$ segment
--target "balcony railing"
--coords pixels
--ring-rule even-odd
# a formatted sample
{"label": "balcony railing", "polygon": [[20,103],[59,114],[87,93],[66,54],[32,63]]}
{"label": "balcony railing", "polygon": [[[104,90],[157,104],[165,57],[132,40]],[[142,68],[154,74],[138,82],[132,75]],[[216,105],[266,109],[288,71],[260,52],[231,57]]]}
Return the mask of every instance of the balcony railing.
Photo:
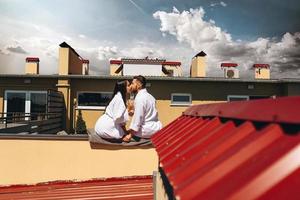
{"label": "balcony railing", "polygon": [[21,134],[19,133],[27,134],[25,133],[32,134],[54,134],[61,130],[62,130],[62,114],[60,113],[33,113],[11,112],[3,113],[4,112],[0,113],[0,133],[12,133]]}

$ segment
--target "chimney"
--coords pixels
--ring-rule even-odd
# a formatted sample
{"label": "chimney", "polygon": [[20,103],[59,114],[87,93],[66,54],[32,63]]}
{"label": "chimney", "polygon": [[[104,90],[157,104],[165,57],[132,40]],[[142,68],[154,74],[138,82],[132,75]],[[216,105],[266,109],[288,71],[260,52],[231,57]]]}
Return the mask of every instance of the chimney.
{"label": "chimney", "polygon": [[237,68],[238,64],[236,63],[221,63],[221,67],[224,71],[224,77],[227,78],[239,78],[239,72]]}
{"label": "chimney", "polygon": [[81,75],[82,73],[82,65],[83,65],[81,56],[68,44],[65,42],[64,42],[59,45],[60,46],[59,51],[59,75],[65,75],[74,74]]}
{"label": "chimney", "polygon": [[206,77],[206,53],[202,51],[201,51],[192,58],[192,62],[190,70],[190,76],[193,77]]}
{"label": "chimney", "polygon": [[88,75],[89,73],[89,60],[83,59],[82,62],[82,75]]}
{"label": "chimney", "polygon": [[122,76],[123,74],[123,64],[122,60],[110,60],[110,75],[113,76]]}
{"label": "chimney", "polygon": [[39,58],[37,57],[27,57],[26,60],[25,70],[25,74],[39,74]]}
{"label": "chimney", "polygon": [[270,79],[270,68],[269,64],[254,64],[253,66],[255,73],[255,79]]}

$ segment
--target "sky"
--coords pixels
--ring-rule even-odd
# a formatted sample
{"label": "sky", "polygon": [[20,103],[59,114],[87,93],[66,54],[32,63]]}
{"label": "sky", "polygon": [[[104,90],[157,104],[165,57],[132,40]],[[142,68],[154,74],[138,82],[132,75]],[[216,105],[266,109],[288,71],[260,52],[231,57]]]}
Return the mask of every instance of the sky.
{"label": "sky", "polygon": [[58,74],[58,54],[59,44],[65,41],[70,45],[84,58],[90,60],[90,74],[97,75],[109,75],[109,59],[132,58],[162,58],[172,61],[181,61],[184,75],[188,77],[192,57],[202,50],[207,54],[207,75],[213,77],[220,77],[223,73],[220,67],[221,62],[234,62],[239,64],[240,76],[244,78],[253,78],[254,74],[252,66],[255,63],[267,63],[271,65],[271,78],[300,78],[300,3],[296,0],[224,0],[220,1],[214,0],[50,0],[0,0],[0,74],[23,74],[25,70],[25,58],[32,56],[40,58],[40,74]]}

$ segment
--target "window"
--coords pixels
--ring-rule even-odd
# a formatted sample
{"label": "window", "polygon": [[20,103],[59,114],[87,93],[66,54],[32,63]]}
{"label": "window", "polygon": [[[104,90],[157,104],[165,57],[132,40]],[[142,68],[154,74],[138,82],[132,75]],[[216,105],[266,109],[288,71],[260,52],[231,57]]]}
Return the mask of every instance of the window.
{"label": "window", "polygon": [[191,94],[179,93],[172,93],[171,96],[171,105],[178,106],[188,106],[192,104],[192,96]]}
{"label": "window", "polygon": [[[4,112],[7,114],[4,116],[10,117],[23,116],[27,113],[46,113],[47,111],[47,92],[45,91],[25,91],[7,90],[6,92],[5,90],[4,107]],[[30,118],[26,117],[22,117],[24,118],[17,118],[20,120],[27,120]],[[33,119],[34,121],[34,115],[32,115]]]}
{"label": "window", "polygon": [[258,95],[256,96],[249,96],[250,101],[251,100],[258,99],[266,99],[271,97],[269,96],[262,96],[264,95],[260,96]]}
{"label": "window", "polygon": [[227,97],[227,101],[236,101],[249,100],[249,96],[243,95],[228,95]]}
{"label": "window", "polygon": [[77,98],[78,100],[77,108],[82,109],[104,109],[107,105],[112,97],[113,92],[78,92]]}

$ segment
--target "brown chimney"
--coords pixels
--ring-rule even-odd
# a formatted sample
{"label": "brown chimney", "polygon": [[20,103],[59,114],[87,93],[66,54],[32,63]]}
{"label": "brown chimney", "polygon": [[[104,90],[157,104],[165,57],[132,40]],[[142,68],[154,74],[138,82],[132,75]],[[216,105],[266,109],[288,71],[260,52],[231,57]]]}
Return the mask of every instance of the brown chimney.
{"label": "brown chimney", "polygon": [[37,57],[27,57],[26,60],[25,70],[25,74],[39,74],[39,58]]}

